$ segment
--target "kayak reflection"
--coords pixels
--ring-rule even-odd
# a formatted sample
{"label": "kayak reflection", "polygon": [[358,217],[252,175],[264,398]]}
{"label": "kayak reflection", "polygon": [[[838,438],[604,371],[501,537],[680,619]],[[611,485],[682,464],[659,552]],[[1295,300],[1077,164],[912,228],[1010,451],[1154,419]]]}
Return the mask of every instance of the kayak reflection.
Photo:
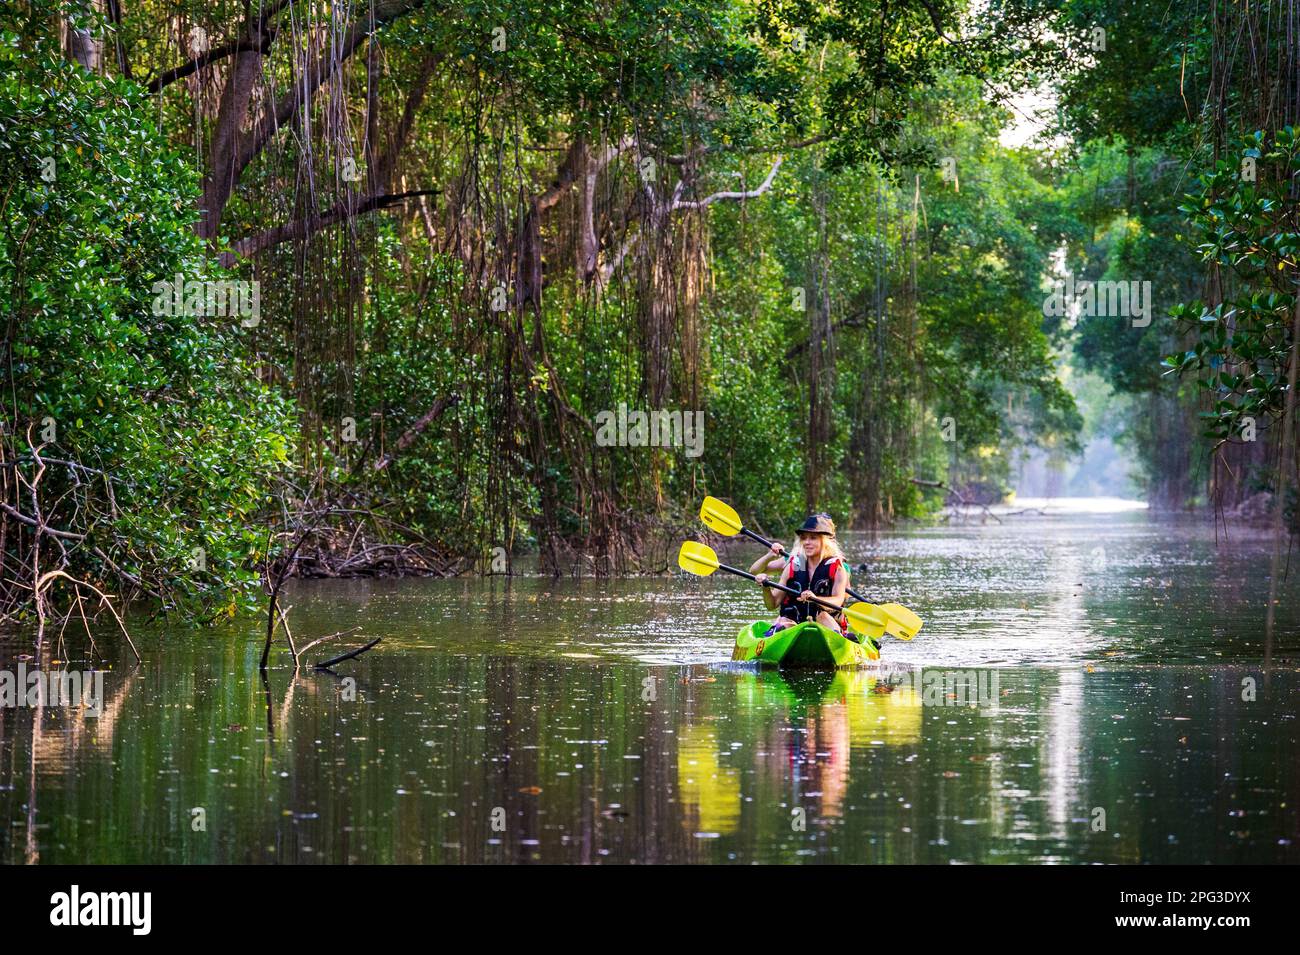
{"label": "kayak reflection", "polygon": [[737,768],[721,766],[717,732],[713,726],[699,725],[685,727],[678,736],[678,785],[685,812],[683,817],[686,827],[706,837],[730,834],[737,830],[740,818],[741,798],[740,772]]}
{"label": "kayak reflection", "polygon": [[737,709],[767,725],[752,752],[743,752],[720,737],[719,729],[705,715],[678,730],[678,787],[683,806],[683,826],[701,838],[715,838],[737,832],[744,806],[756,800],[763,806],[775,800],[795,811],[799,806],[825,817],[840,817],[847,792],[853,751],[867,748],[912,745],[921,740],[922,702],[909,671],[865,669],[785,673],[772,669],[727,669],[726,676],[734,681]]}

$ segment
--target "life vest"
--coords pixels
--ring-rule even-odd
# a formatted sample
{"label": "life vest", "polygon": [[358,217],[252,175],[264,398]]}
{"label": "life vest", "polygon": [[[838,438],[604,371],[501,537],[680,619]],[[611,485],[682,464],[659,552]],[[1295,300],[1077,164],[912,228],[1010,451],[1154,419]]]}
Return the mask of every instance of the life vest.
{"label": "life vest", "polygon": [[[841,557],[833,557],[819,562],[810,580],[806,562],[798,561],[794,563],[786,586],[801,592],[810,588],[815,596],[828,597],[832,594],[836,575],[844,563]],[[798,623],[816,619],[818,612],[828,609],[812,602],[799,602],[792,594],[783,596],[781,607],[781,615]],[[836,613],[827,610],[836,621],[840,628],[844,630],[844,618],[842,612]]]}

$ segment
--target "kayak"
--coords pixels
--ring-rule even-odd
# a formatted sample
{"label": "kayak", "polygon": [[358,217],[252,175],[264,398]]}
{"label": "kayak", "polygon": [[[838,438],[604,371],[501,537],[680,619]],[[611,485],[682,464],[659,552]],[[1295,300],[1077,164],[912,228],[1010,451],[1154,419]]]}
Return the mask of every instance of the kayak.
{"label": "kayak", "polygon": [[879,660],[879,646],[867,637],[863,637],[864,643],[859,643],[813,621],[809,621],[781,630],[769,637],[763,636],[770,625],[770,621],[758,621],[741,629],[737,636],[732,661],[751,662],[788,668],[832,668],[862,666]]}

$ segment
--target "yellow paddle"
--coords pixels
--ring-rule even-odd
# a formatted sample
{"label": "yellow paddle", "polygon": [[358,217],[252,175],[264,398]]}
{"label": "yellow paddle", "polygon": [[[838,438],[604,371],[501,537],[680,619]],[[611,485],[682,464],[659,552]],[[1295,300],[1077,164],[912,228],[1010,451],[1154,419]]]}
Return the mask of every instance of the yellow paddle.
{"label": "yellow paddle", "polygon": [[[717,498],[707,496],[702,504],[700,517],[709,528],[725,536],[743,535],[768,548],[772,547],[772,542],[744,527],[738,513],[729,505]],[[911,640],[923,625],[921,618],[911,610],[897,603],[889,603],[876,608],[886,617],[885,632],[904,640]],[[846,593],[860,601],[866,601],[859,593],[850,588]],[[784,555],[786,549],[780,548]]]}
{"label": "yellow paddle", "polygon": [[[756,582],[756,577],[748,572],[721,563],[713,550],[702,543],[691,541],[684,541],[679,552],[678,564],[684,571],[701,576],[708,576],[718,569]],[[886,631],[886,617],[878,608],[868,602],[860,602],[842,608],[810,596],[809,601],[824,607],[833,614],[843,611],[851,628],[878,641]],[[764,586],[796,596],[801,592],[771,580],[763,581]]]}
{"label": "yellow paddle", "polygon": [[[879,606],[880,611],[887,617],[886,632],[902,640],[911,640],[921,628],[923,623],[920,617],[908,608],[896,603],[889,603]],[[856,596],[850,589],[849,594]]]}

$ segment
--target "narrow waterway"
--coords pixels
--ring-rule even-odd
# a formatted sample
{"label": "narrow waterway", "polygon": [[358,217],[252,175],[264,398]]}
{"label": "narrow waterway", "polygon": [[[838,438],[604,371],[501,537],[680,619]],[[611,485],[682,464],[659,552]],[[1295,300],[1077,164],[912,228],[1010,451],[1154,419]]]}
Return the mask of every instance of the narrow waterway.
{"label": "narrow waterway", "polygon": [[[935,862],[1298,862],[1300,829],[1300,572],[1282,590],[1268,670],[1263,629],[1271,546],[1266,538],[1232,530],[1226,540],[1200,522],[1159,520],[1141,510],[1030,513],[845,542],[861,591],[915,608],[926,627],[911,643],[887,639],[880,669],[792,676],[728,663],[736,629],[763,614],[754,586],[723,576],[574,581],[527,577],[433,581],[318,582],[295,586],[287,601],[298,642],[355,626],[356,633],[313,651],[313,658],[382,635],[380,647],[330,674],[293,673],[279,656],[266,687],[256,674],[264,623],[254,618],[203,629],[133,621],[142,664],[105,632],[96,656],[73,626],[36,661],[24,634],[0,638],[0,669],[105,666],[103,713],[56,706],[0,708],[0,861],[9,862]],[[753,545],[735,544],[734,564],[756,557]]]}

